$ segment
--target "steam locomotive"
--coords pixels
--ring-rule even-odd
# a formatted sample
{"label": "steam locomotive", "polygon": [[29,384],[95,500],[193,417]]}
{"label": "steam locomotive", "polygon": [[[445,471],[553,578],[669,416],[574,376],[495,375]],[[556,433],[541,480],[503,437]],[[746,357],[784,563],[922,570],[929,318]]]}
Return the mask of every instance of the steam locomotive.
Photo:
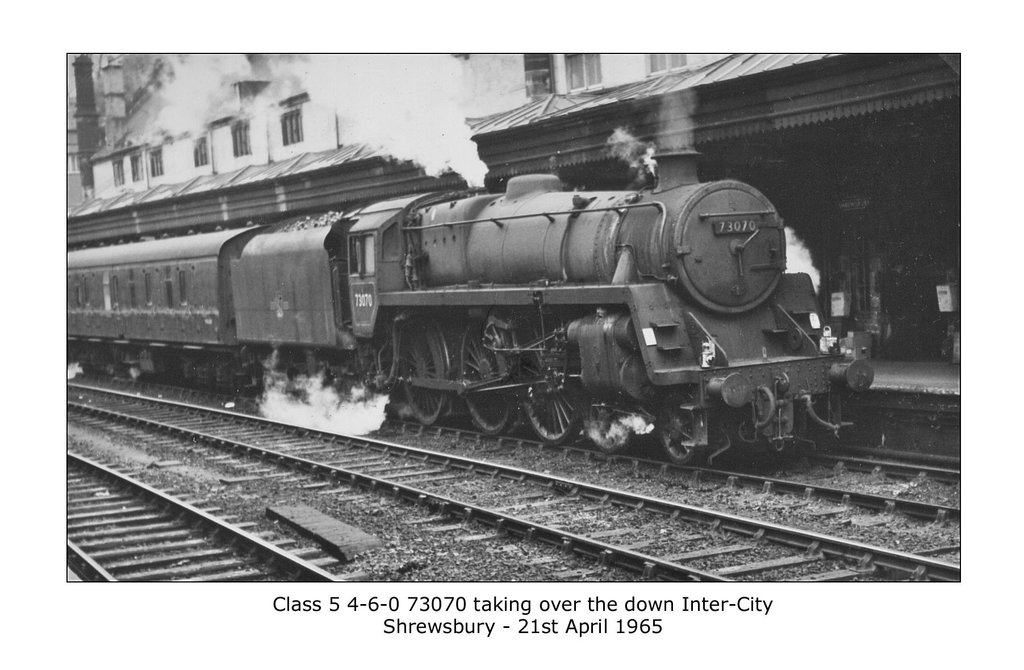
{"label": "steam locomotive", "polygon": [[600,448],[611,453],[626,446],[621,434],[653,432],[670,461],[690,464],[737,446],[784,449],[805,439],[810,425],[838,433],[843,393],[868,389],[874,376],[868,363],[844,359],[820,316],[809,276],[786,273],[786,246],[782,221],[770,201],[750,185],[730,180],[700,183],[692,151],[658,155],[658,185],[637,191],[569,192],[553,174],[512,177],[504,194],[430,194],[377,203],[348,214],[289,224],[227,231],[70,252],[68,262],[69,358],[88,366],[117,366],[227,387],[257,385],[269,355],[284,370],[359,382],[402,401],[416,420],[428,426],[453,413],[466,413],[478,430],[495,435],[522,421],[543,442],[557,444],[579,437],[582,426]]}

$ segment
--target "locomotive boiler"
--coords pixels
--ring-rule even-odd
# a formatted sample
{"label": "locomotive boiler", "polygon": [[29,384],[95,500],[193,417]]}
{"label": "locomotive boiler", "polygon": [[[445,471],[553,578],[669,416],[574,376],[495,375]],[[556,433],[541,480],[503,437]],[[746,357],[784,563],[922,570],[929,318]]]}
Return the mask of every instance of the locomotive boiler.
{"label": "locomotive boiler", "polygon": [[[699,182],[692,151],[659,155],[657,187],[637,191],[569,192],[553,174],[512,177],[504,194],[431,194],[378,203],[303,231],[271,227],[218,241],[206,255],[222,261],[219,312],[225,339],[210,351],[232,352],[237,380],[257,368],[250,362],[274,349],[294,365],[327,368],[333,378],[357,378],[379,390],[392,392],[419,422],[429,425],[452,413],[467,413],[477,428],[489,434],[503,433],[521,420],[544,442],[558,443],[577,438],[582,428],[606,452],[625,447],[624,432],[654,433],[670,460],[687,464],[737,445],[785,448],[804,438],[811,423],[833,433],[840,429],[842,393],[866,389],[873,379],[866,362],[844,360],[822,322],[809,276],[787,273],[784,225],[772,203],[756,189],[738,181]],[[75,326],[68,310],[72,335],[90,336],[88,326]],[[122,339],[137,357],[149,348]]]}

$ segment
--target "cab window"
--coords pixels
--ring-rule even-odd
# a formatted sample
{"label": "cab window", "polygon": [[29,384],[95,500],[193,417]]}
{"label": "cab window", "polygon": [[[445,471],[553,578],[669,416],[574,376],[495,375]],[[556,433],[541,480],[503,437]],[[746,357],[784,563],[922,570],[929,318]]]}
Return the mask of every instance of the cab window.
{"label": "cab window", "polygon": [[364,257],[365,274],[373,274],[375,271],[375,261],[374,238],[372,234],[364,237],[364,249],[363,253]]}
{"label": "cab window", "polygon": [[382,251],[383,257],[387,260],[401,260],[401,252],[399,236],[400,232],[399,223],[395,222],[388,228],[384,232],[382,236]]}
{"label": "cab window", "polygon": [[375,271],[375,254],[374,237],[372,233],[361,237],[349,237],[349,271],[351,275],[359,276],[372,275]]}
{"label": "cab window", "polygon": [[351,275],[357,276],[361,276],[363,273],[361,258],[361,239],[353,236],[349,238],[349,271]]}

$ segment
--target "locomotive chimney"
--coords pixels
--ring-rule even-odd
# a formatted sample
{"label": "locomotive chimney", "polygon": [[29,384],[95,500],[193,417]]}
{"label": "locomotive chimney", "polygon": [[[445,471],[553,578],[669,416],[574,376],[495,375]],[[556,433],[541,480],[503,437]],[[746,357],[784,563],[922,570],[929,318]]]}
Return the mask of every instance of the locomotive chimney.
{"label": "locomotive chimney", "polygon": [[74,61],[76,105],[75,116],[82,187],[90,197],[94,187],[93,172],[89,159],[99,149],[100,139],[99,116],[96,107],[94,85],[92,75],[93,62],[87,54],[81,54]]}
{"label": "locomotive chimney", "polygon": [[654,159],[657,165],[658,184],[655,191],[660,191],[681,186],[699,183],[697,172],[697,159],[700,153],[691,149],[655,154]]}

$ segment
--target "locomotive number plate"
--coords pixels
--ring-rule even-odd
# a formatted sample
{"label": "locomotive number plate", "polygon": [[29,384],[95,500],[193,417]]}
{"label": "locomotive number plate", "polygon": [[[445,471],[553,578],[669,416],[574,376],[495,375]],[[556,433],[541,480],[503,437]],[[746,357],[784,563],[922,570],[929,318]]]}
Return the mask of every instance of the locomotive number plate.
{"label": "locomotive number plate", "polygon": [[740,219],[736,220],[713,221],[713,230],[715,235],[750,234],[758,230],[759,225],[757,220],[753,219]]}

